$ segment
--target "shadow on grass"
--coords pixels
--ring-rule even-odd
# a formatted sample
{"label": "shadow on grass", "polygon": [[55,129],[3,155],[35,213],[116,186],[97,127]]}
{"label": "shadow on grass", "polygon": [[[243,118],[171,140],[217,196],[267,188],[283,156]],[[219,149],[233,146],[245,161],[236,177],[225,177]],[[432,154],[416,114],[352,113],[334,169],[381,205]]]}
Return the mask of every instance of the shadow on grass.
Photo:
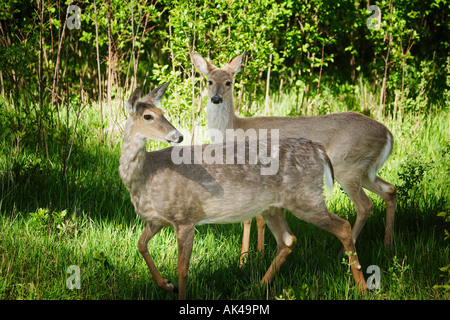
{"label": "shadow on grass", "polygon": [[1,210],[3,214],[8,214],[12,216],[34,212],[39,208],[49,208],[51,202],[52,211],[60,211],[65,209],[69,212],[78,214],[82,213],[88,214],[90,218],[99,222],[104,220],[115,221],[122,224],[128,224],[134,222],[136,216],[127,191],[123,185],[118,173],[120,151],[99,144],[93,147],[87,148],[74,146],[70,160],[67,166],[66,174],[62,176],[62,163],[61,158],[55,151],[49,161],[39,158],[35,159],[34,151],[29,148],[23,147],[18,157],[7,157],[2,160],[3,164],[0,173]]}

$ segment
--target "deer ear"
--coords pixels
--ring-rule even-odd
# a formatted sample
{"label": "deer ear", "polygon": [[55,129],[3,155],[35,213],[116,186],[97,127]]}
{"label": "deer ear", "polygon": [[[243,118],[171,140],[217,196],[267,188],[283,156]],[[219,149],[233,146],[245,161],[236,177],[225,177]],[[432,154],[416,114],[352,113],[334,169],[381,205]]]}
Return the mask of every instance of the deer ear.
{"label": "deer ear", "polygon": [[244,52],[233,59],[232,60],[225,68],[226,68],[234,75],[235,75],[241,70],[243,59],[245,55],[245,50]]}
{"label": "deer ear", "polygon": [[141,90],[140,88],[136,88],[126,103],[126,107],[129,114],[135,114],[136,110],[136,105],[139,100],[141,96]]}
{"label": "deer ear", "polygon": [[213,70],[217,67],[207,61],[197,53],[193,52],[190,54],[192,62],[196,68],[200,73],[204,75],[207,75]]}
{"label": "deer ear", "polygon": [[146,102],[151,103],[156,106],[158,107],[162,98],[170,83],[170,81],[161,85],[154,89],[141,100],[142,102]]}

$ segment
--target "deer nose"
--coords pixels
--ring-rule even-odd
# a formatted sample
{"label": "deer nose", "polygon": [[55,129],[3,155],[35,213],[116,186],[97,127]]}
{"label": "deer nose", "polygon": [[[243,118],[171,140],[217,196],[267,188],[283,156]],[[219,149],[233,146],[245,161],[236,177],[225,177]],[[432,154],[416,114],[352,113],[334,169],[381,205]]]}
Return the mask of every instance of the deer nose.
{"label": "deer nose", "polygon": [[221,96],[217,94],[215,95],[211,98],[211,102],[215,103],[213,104],[218,104],[223,102],[223,100]]}
{"label": "deer nose", "polygon": [[180,143],[183,141],[183,136],[180,132],[177,131],[177,133],[175,135],[173,140],[175,141],[173,142]]}
{"label": "deer nose", "polygon": [[183,141],[183,136],[179,131],[175,130],[168,134],[166,138],[169,142],[180,143]]}

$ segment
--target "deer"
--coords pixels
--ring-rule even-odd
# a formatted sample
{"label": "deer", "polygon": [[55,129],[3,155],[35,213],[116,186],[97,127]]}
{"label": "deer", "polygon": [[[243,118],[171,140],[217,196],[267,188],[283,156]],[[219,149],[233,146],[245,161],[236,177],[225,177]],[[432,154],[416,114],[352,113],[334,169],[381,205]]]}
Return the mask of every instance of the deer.
{"label": "deer", "polygon": [[[278,170],[270,175],[261,174],[264,165],[261,160],[253,161],[218,163],[201,160],[193,163],[174,161],[174,155],[181,153],[194,153],[195,145],[173,146],[151,152],[145,151],[148,139],[178,144],[184,137],[164,116],[163,111],[159,108],[161,99],[169,83],[165,83],[141,98],[141,92],[139,88],[133,92],[126,103],[128,115],[125,125],[122,151],[119,162],[119,175],[128,192],[135,211],[146,224],[145,228],[138,241],[138,249],[144,260],[156,285],[166,291],[177,293],[180,300],[185,299],[188,270],[193,247],[195,226],[205,224],[239,223],[252,218],[264,211],[263,216],[268,228],[275,237],[277,245],[276,255],[261,281],[261,285],[269,285],[296,244],[296,238],[291,231],[283,214],[267,211],[271,206],[288,208],[295,216],[335,235],[341,242],[347,252],[355,283],[361,292],[365,292],[367,288],[355,248],[349,222],[328,211],[325,204],[324,185],[333,188],[333,171],[331,163],[322,146],[302,138],[272,139],[265,144],[271,155],[279,160]],[[164,227],[173,227],[176,233],[178,287],[161,275],[149,253],[148,242]],[[225,157],[225,148],[230,145],[222,143],[199,145],[203,153],[208,147],[217,154],[220,150]],[[249,149],[253,142],[248,139],[243,142],[234,141],[231,147]]]}
{"label": "deer", "polygon": [[[391,153],[393,146],[393,137],[390,131],[384,125],[365,115],[355,112],[346,112],[315,116],[279,117],[268,116],[246,117],[238,117],[235,113],[233,95],[235,76],[241,69],[245,51],[220,69],[196,52],[190,53],[192,63],[201,74],[207,76],[207,90],[208,98],[206,115],[208,128],[212,141],[216,135],[214,132],[225,138],[224,132],[228,130],[269,129],[279,129],[280,137],[301,137],[321,144],[324,148],[332,163],[335,178],[355,205],[357,216],[352,229],[353,238],[355,242],[364,226],[373,206],[372,202],[363,190],[365,188],[380,196],[386,204],[386,214],[384,244],[387,248],[393,244],[394,234],[394,224],[397,190],[395,186],[379,177],[377,173]],[[245,262],[248,252],[251,221],[244,221],[244,228],[241,253],[241,265]],[[257,216],[258,238],[257,251],[263,251],[265,223],[261,216]]]}

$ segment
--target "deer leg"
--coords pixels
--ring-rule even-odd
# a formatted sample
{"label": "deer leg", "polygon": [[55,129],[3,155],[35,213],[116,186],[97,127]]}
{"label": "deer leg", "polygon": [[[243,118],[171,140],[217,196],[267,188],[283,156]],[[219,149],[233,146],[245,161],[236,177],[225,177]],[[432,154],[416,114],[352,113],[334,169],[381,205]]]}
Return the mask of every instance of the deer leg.
{"label": "deer leg", "polygon": [[357,217],[352,229],[353,240],[355,243],[367,220],[373,207],[373,204],[361,187],[358,191],[357,196],[352,196],[351,198],[355,204],[357,212]]}
{"label": "deer leg", "polygon": [[283,263],[284,263],[287,257],[292,251],[296,243],[296,237],[292,234],[286,221],[284,214],[284,210],[274,212],[267,212],[262,215],[267,225],[274,236],[277,242],[277,253],[275,258],[261,281],[261,285],[264,284],[269,285],[271,282]]}
{"label": "deer leg", "polygon": [[370,179],[366,178],[363,179],[363,186],[369,190],[377,194],[382,197],[386,204],[386,214],[385,235],[384,242],[385,246],[389,246],[393,244],[394,232],[394,226],[395,214],[397,195],[397,188],[393,185],[389,183],[378,177],[377,176],[374,182],[370,181]]}
{"label": "deer leg", "polygon": [[242,267],[245,263],[247,259],[249,247],[249,242],[251,226],[252,219],[243,222],[243,233],[242,246],[240,260],[240,267]]}
{"label": "deer leg", "polygon": [[148,223],[140,237],[138,243],[138,247],[139,251],[146,263],[154,281],[161,288],[168,291],[176,292],[176,287],[168,280],[163,278],[156,267],[148,251],[148,243],[150,239],[162,229],[162,225],[152,223]]}
{"label": "deer leg", "polygon": [[[242,245],[240,261],[240,267],[242,267],[245,263],[248,255],[250,236],[251,224],[252,220],[248,220],[243,223],[244,228],[243,235]],[[260,214],[256,219],[258,233],[257,250],[260,252],[262,252],[264,248],[265,223],[263,218]]]}
{"label": "deer leg", "polygon": [[349,222],[331,213],[325,208],[320,211],[314,210],[306,211],[298,209],[291,210],[291,212],[299,218],[315,225],[335,235],[342,243],[346,252],[349,256],[349,261],[355,282],[361,291],[365,292],[367,288],[362,271],[362,269],[357,256],[352,234],[351,227]]}
{"label": "deer leg", "polygon": [[195,230],[195,225],[191,224],[185,225],[177,226],[176,231],[177,235],[178,253],[178,262],[177,262],[179,282],[179,300],[186,300],[186,288],[187,278],[190,261],[193,245],[194,236]]}
{"label": "deer leg", "polygon": [[258,232],[257,249],[260,252],[262,252],[264,248],[264,242],[265,226],[265,222],[262,216],[260,215],[256,217],[257,228]]}
{"label": "deer leg", "polygon": [[[353,239],[355,243],[368,218],[371,211],[373,207],[372,203],[362,188],[359,177],[358,179],[349,180],[349,182],[345,181],[339,182],[356,207],[357,217],[352,229]],[[358,181],[357,183],[354,181]]]}

